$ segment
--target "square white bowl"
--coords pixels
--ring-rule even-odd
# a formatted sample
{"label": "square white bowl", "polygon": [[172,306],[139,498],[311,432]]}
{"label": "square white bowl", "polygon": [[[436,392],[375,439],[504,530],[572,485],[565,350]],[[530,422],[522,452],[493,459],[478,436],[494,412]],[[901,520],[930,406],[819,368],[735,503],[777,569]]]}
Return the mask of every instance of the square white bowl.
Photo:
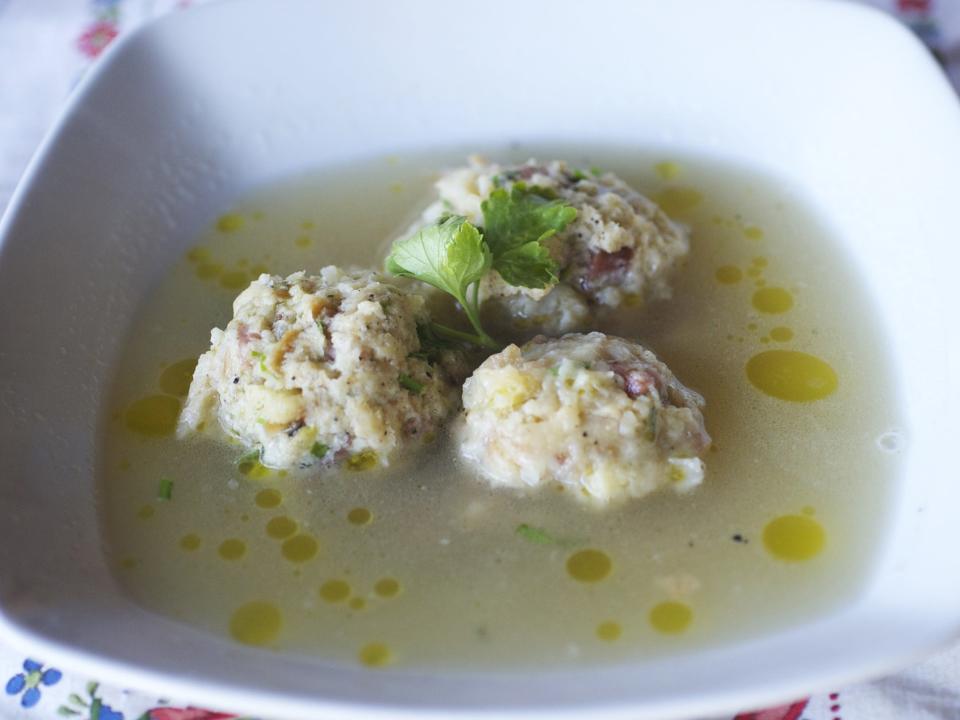
{"label": "square white bowl", "polygon": [[[952,454],[960,361],[958,250],[954,196],[960,185],[960,111],[950,89],[926,52],[908,33],[879,14],[846,4],[807,0],[487,2],[469,7],[437,0],[383,4],[237,1],[174,14],[120,41],[82,85],[32,164],[0,227],[0,499],[0,629],[3,639],[106,680],[270,717],[467,716],[502,715],[667,718],[742,709],[892,669],[950,640],[960,625],[960,525],[954,515],[960,496]],[[470,144],[488,147],[515,139],[633,145],[710,156],[757,168],[797,188],[858,263],[887,335],[900,387],[878,389],[904,398],[908,448],[892,526],[868,587],[844,608],[812,623],[752,641],[642,664],[548,672],[365,671],[301,656],[246,649],[142,610],[121,594],[102,559],[94,483],[95,437],[111,367],[137,306],[210,218],[251,189],[300,171],[373,155]]]}

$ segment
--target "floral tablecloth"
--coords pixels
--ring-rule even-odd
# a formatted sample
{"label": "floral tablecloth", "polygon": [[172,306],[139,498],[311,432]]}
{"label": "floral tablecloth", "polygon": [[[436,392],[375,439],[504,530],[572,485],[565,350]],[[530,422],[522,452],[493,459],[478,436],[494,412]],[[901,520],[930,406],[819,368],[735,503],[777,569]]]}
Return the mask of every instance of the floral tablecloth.
{"label": "floral tablecloth", "polygon": [[[164,12],[185,11],[200,0],[0,0],[0,211],[5,207],[17,181],[72,87],[103,50],[118,34]],[[82,674],[84,669],[47,666],[42,657],[31,657],[26,649],[0,646],[0,720],[62,718],[85,720],[223,720],[242,716],[191,707],[188,699],[170,700],[103,684]],[[960,717],[960,646],[892,677],[804,698],[780,707],[740,713],[734,720],[943,720]],[[861,0],[898,15],[931,47],[956,85],[960,88],[960,0]]]}

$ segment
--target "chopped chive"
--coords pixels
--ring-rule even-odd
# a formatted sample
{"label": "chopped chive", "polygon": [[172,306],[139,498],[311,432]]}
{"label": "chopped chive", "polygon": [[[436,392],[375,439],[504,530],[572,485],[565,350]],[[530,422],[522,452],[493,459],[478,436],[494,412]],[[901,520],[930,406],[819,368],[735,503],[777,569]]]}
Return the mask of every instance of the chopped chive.
{"label": "chopped chive", "polygon": [[594,166],[590,168],[590,173],[595,176],[599,176],[603,174],[603,170],[596,166]]}
{"label": "chopped chive", "polygon": [[586,179],[587,175],[580,169],[575,169],[572,174],[573,179],[578,181]]}
{"label": "chopped chive", "polygon": [[551,366],[548,370],[550,374],[554,376],[558,376],[560,371],[560,369],[559,365]]}
{"label": "chopped chive", "polygon": [[259,368],[263,373],[274,376],[274,374],[267,368],[265,363],[266,357],[264,353],[257,351],[252,351],[251,356],[259,360]]}
{"label": "chopped chive", "polygon": [[537,544],[552,544],[557,541],[543,529],[537,528],[524,523],[516,527],[516,533],[527,541]]}
{"label": "chopped chive", "polygon": [[167,478],[161,478],[159,483],[158,492],[158,499],[168,501],[172,499],[173,485],[173,481]]}
{"label": "chopped chive", "polygon": [[415,394],[420,394],[424,388],[424,384],[417,381],[408,375],[400,374],[399,377],[399,384],[409,391]]}
{"label": "chopped chive", "polygon": [[322,458],[327,455],[329,451],[329,447],[324,444],[319,442],[315,442],[311,448],[311,454],[318,458]]}

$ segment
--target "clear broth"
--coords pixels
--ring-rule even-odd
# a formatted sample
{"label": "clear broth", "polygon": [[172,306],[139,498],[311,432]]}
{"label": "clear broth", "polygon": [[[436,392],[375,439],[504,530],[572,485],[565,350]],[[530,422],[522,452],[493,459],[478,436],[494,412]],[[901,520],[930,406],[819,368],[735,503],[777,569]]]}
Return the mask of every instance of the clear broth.
{"label": "clear broth", "polygon": [[[233,297],[263,268],[281,275],[328,265],[380,265],[387,243],[425,206],[438,169],[463,163],[462,153],[383,158],[297,178],[256,192],[216,221],[150,295],[131,330],[117,370],[100,456],[101,504],[107,546],[121,584],[142,606],[214,633],[273,648],[369,665],[469,667],[542,666],[644,659],[740,640],[806,621],[840,606],[864,586],[884,524],[897,468],[897,454],[887,451],[898,418],[892,379],[870,304],[847,258],[788,187],[745,171],[693,158],[668,158],[638,151],[518,146],[492,155],[502,161],[562,157],[578,165],[613,170],[692,229],[692,252],[675,279],[673,300],[624,311],[600,329],[640,340],[663,358],[683,382],[706,396],[706,424],[714,440],[704,484],[689,496],[666,492],[599,512],[551,490],[529,495],[490,488],[459,461],[449,437],[413,451],[384,470],[324,474],[239,472],[235,461],[245,450],[223,443],[142,436],[127,429],[124,418],[129,405],[144,396],[179,392],[163,370],[208,349],[210,328],[229,322]],[[826,360],[840,378],[836,393],[814,402],[788,402],[761,393],[746,377],[748,359],[769,349],[799,350]],[[785,560],[771,543],[770,522],[785,515],[823,530],[823,548],[804,559]],[[569,556],[587,547],[602,550],[612,561],[612,572],[600,582],[578,583],[566,571]],[[317,555],[304,561],[267,533],[267,523],[282,515],[319,542]],[[787,292],[793,304],[783,313],[754,295],[762,286]],[[373,516],[366,525],[350,521],[350,512],[361,507]],[[157,498],[162,478],[173,482],[170,500]]]}

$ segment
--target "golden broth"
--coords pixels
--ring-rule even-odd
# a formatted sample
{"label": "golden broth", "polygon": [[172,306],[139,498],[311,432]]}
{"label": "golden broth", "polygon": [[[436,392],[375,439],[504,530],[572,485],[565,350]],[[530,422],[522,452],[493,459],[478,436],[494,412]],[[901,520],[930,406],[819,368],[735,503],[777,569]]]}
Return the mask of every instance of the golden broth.
{"label": "golden broth", "polygon": [[378,265],[387,241],[407,225],[425,204],[436,169],[462,163],[460,154],[380,159],[287,182],[253,195],[217,220],[177,264],[144,305],[121,358],[103,434],[101,499],[106,540],[119,580],[143,606],[240,642],[368,665],[493,667],[643,659],[753,636],[804,621],[838,606],[862,587],[883,525],[898,458],[876,440],[899,426],[883,344],[852,268],[811,216],[777,183],[748,173],[691,159],[619,151],[571,152],[555,148],[522,148],[499,154],[499,158],[564,157],[576,164],[613,170],[692,228],[692,255],[676,278],[673,301],[623,311],[601,329],[642,340],[707,400],[706,421],[713,440],[704,484],[689,496],[665,492],[607,510],[590,509],[553,490],[527,496],[488,487],[458,461],[455,445],[444,437],[379,471],[361,463],[322,475],[266,470],[235,445],[177,440],[170,432],[196,356],[208,348],[209,330],[230,320],[232,299],[260,272],[315,271],[325,264]]}

